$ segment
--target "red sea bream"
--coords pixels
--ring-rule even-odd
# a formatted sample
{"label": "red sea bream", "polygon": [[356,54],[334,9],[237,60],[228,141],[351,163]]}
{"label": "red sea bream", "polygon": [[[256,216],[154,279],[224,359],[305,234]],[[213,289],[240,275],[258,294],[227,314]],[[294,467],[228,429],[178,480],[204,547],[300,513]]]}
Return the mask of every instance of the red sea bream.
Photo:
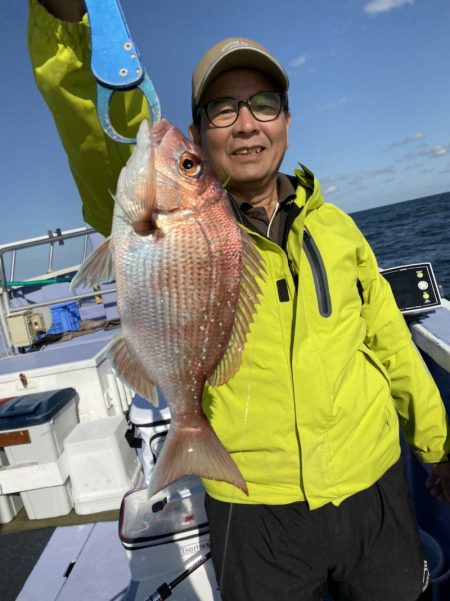
{"label": "red sea bream", "polygon": [[135,151],[119,176],[111,237],[87,259],[74,280],[73,287],[82,282],[92,285],[115,278],[122,333],[113,343],[112,352],[113,362],[119,375],[144,397],[151,399],[155,383],[160,388],[170,407],[172,419],[169,433],[150,480],[149,496],[154,494],[183,475],[191,474],[229,482],[247,492],[247,486],[235,464],[215,434],[202,410],[202,392],[206,381],[215,386],[223,384],[236,372],[259,293],[258,278],[263,276],[262,260],[250,237],[236,222],[225,192],[200,148],[167,121],[163,120],[151,128],[146,120],[140,125]]}

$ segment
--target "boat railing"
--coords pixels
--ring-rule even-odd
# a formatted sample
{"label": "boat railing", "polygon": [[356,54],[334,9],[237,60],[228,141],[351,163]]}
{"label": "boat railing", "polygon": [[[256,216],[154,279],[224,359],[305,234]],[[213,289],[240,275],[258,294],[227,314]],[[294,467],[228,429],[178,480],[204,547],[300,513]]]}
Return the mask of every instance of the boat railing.
{"label": "boat railing", "polygon": [[[49,247],[47,269],[47,281],[51,282],[51,277],[57,273],[54,267],[55,252],[57,248],[64,245],[65,241],[76,238],[84,238],[80,260],[73,270],[77,269],[87,256],[89,249],[89,237],[96,234],[94,228],[82,227],[64,231],[58,228],[53,231],[49,230],[46,235],[12,243],[0,245],[0,329],[6,346],[14,353],[15,350],[8,325],[8,319],[15,314],[23,313],[31,307],[14,307],[11,303],[11,292],[20,288],[39,284],[43,280],[33,277],[19,282],[15,280],[16,273],[17,253],[22,250],[48,245]],[[32,306],[33,310],[52,305],[76,301],[116,293],[116,287],[101,288],[97,287],[91,291],[78,294],[72,293],[61,297],[48,300],[33,302]],[[10,254],[10,267],[7,271],[5,258]],[[56,278],[55,283],[64,282]]]}

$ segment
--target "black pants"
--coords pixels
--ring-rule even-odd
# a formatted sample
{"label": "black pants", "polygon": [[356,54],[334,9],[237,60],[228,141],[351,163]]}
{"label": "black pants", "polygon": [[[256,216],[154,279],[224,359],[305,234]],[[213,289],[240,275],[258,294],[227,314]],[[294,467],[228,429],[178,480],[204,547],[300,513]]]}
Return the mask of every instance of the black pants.
{"label": "black pants", "polygon": [[402,465],[399,461],[373,486],[345,500],[338,508],[331,504],[310,512],[305,502],[283,505],[250,505],[222,503],[206,496],[206,506],[210,528],[212,558],[223,601],[322,601],[326,584],[335,601],[416,601],[421,594],[424,580],[424,561],[414,514],[403,475]]}

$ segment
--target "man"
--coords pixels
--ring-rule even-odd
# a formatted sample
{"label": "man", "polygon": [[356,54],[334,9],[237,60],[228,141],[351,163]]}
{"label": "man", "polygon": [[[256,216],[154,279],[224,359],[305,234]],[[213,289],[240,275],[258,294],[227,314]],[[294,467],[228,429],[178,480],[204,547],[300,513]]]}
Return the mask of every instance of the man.
{"label": "man", "polygon": [[[262,284],[262,298],[246,343],[240,370],[225,386],[205,388],[204,409],[215,430],[243,474],[249,488],[248,496],[225,482],[204,480],[213,560],[223,601],[321,600],[326,581],[336,601],[416,601],[426,587],[427,578],[415,522],[402,473],[398,426],[401,421],[407,440],[422,461],[434,464],[430,485],[433,495],[450,502],[450,430],[439,394],[411,340],[410,335],[367,242],[346,214],[324,201],[316,178],[305,168],[295,170],[295,178],[278,173],[286,149],[291,118],[287,101],[288,79],[283,68],[263,46],[249,40],[234,38],[220,42],[206,53],[193,72],[191,137],[203,148],[227,190],[237,218],[250,233],[264,260],[268,276]],[[88,27],[82,4],[71,2],[70,15],[64,12],[65,0],[41,0],[55,16],[84,22],[62,26],[33,1],[29,42],[37,80],[52,110],[84,201],[84,217],[107,235],[110,206],[105,210],[104,195],[86,165],[86,144],[92,143],[91,163],[100,177],[114,178],[126,159],[102,133],[92,114],[94,87],[83,45],[87,45]],[[145,110],[132,99],[117,110],[125,125],[137,120]],[[64,114],[89,127],[89,138],[77,139],[80,127],[69,126]],[[79,85],[85,86],[83,95],[76,93]],[[56,89],[67,85],[68,94]]]}

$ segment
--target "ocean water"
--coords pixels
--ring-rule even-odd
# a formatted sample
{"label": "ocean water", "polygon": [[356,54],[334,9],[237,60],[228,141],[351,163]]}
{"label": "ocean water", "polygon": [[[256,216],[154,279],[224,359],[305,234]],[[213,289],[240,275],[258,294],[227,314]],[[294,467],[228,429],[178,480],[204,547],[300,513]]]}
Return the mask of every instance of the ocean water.
{"label": "ocean water", "polygon": [[417,262],[431,262],[438,283],[445,298],[450,299],[450,192],[440,194],[351,213],[351,215],[371,245],[377,257],[380,267],[387,268]]}

